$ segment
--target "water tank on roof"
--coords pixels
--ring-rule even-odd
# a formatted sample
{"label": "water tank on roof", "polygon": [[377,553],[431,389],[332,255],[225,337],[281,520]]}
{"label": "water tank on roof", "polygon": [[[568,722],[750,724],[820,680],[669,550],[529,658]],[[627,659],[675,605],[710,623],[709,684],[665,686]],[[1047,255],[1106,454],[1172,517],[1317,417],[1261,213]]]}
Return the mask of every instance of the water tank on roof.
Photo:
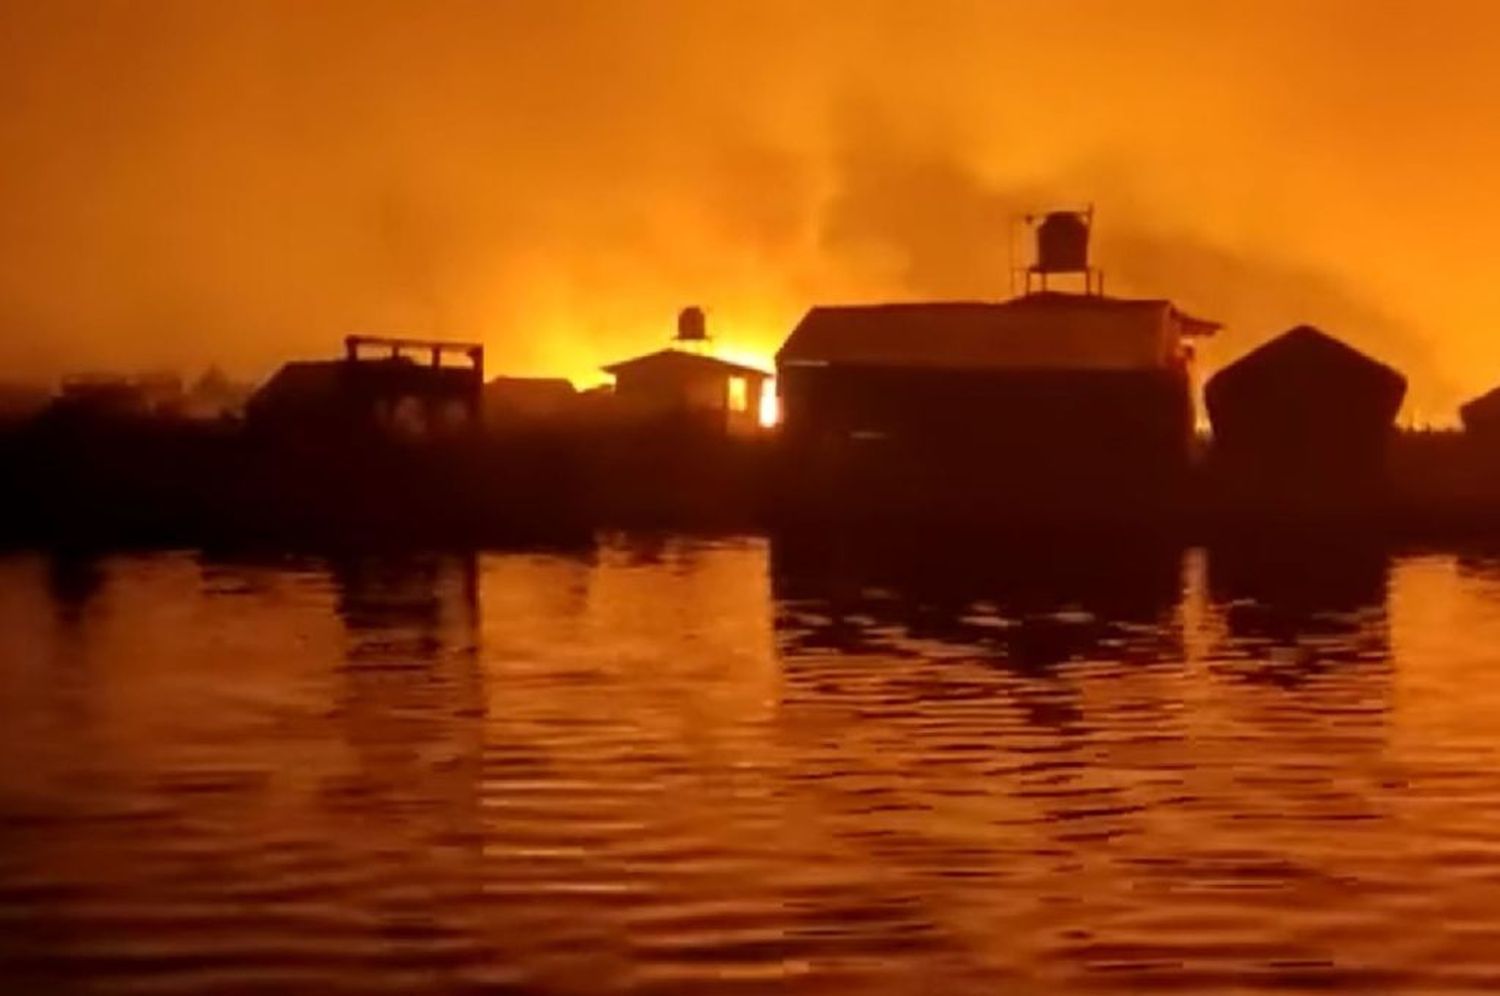
{"label": "water tank on roof", "polygon": [[1058,273],[1085,272],[1089,269],[1088,256],[1089,224],[1085,213],[1074,211],[1056,211],[1046,214],[1036,228],[1036,262],[1032,270],[1039,273]]}
{"label": "water tank on roof", "polygon": [[705,315],[702,308],[695,306],[690,306],[681,310],[678,315],[676,340],[684,342],[705,342],[708,338]]}

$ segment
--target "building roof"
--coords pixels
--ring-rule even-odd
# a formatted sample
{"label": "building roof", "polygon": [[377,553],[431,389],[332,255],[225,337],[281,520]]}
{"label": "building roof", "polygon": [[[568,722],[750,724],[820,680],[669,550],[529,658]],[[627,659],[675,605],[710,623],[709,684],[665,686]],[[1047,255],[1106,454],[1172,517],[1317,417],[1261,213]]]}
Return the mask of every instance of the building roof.
{"label": "building roof", "polygon": [[286,363],[252,393],[247,405],[252,409],[261,409],[267,406],[304,404],[314,400],[323,400],[337,393],[342,388],[342,376],[345,365],[343,360],[293,361]]}
{"label": "building roof", "polygon": [[1389,425],[1397,415],[1406,392],[1406,379],[1401,373],[1311,326],[1299,326],[1264,344],[1215,374],[1205,385],[1205,403],[1216,434],[1233,424],[1260,423],[1262,428],[1280,426],[1289,419],[1294,421],[1314,415],[1325,423]]}
{"label": "building roof", "polygon": [[485,385],[486,395],[523,397],[530,398],[571,398],[578,393],[569,379],[558,377],[523,377],[502,375],[490,379]]}
{"label": "building roof", "polygon": [[1185,315],[1165,300],[1129,300],[1087,295],[1040,293],[1001,302],[951,302],[815,307],[803,318],[776,356],[779,365],[839,364],[957,369],[1135,369],[1164,367],[1176,361],[1181,337],[1212,334],[1219,325]]}
{"label": "building roof", "polygon": [[1465,402],[1459,410],[1462,421],[1467,427],[1480,422],[1488,424],[1500,422],[1500,386]]}
{"label": "building roof", "polygon": [[1303,324],[1261,345],[1214,375],[1205,387],[1211,392],[1257,387],[1263,384],[1296,382],[1299,386],[1309,388],[1363,389],[1382,396],[1394,394],[1398,401],[1404,394],[1407,380],[1401,373],[1312,326]]}
{"label": "building roof", "polygon": [[717,357],[674,349],[664,349],[622,361],[602,367],[605,372],[615,375],[649,369],[690,371],[695,370],[708,370],[732,376],[770,377],[770,373],[762,369],[732,362]]}
{"label": "building roof", "polygon": [[553,414],[564,410],[577,401],[579,395],[571,382],[565,378],[498,376],[487,382],[483,390],[484,402],[491,410],[513,412],[519,414]]}

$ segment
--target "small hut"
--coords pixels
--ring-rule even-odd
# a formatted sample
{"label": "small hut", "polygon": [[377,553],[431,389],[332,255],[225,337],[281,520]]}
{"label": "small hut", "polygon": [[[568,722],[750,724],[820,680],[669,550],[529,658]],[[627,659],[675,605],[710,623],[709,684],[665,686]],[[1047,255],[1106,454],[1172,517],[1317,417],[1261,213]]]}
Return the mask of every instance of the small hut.
{"label": "small hut", "polygon": [[627,416],[692,420],[731,433],[757,431],[761,399],[769,374],[759,369],[710,356],[673,349],[666,349],[605,366],[604,370],[615,377],[616,404]]}
{"label": "small hut", "polygon": [[677,331],[669,347],[602,367],[615,378],[614,396],[616,413],[630,421],[671,422],[696,425],[731,434],[755,432],[761,428],[762,399],[771,375],[767,371],[708,355],[710,339],[703,310],[697,306],[685,308],[678,314]]}
{"label": "small hut", "polygon": [[1363,486],[1383,475],[1387,450],[1407,386],[1401,373],[1311,326],[1299,326],[1263,345],[1216,373],[1205,385],[1205,402],[1213,432],[1214,464],[1241,482],[1304,486],[1316,489],[1332,485]]}

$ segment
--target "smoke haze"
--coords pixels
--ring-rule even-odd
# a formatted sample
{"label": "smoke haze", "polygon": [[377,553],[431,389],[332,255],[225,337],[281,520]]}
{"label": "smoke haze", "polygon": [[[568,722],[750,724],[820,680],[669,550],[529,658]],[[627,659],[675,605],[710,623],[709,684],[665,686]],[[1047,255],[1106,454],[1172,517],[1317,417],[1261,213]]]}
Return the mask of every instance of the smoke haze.
{"label": "smoke haze", "polygon": [[1096,203],[1100,235],[1096,254],[1115,293],[1166,296],[1229,327],[1207,356],[1220,363],[1295,323],[1313,322],[1407,371],[1416,417],[1446,420],[1461,399],[1500,381],[1488,233],[1500,215],[1500,133],[1488,126],[1500,79],[1491,51],[1500,16],[1488,3],[1256,3],[1236,12],[1201,3],[719,2],[483,2],[479,0],[10,0],[0,13],[0,360],[10,376],[219,363],[244,376],[262,376],[286,357],[327,355],[349,330],[482,338],[497,372],[592,376],[598,365],[662,343],[681,304],[702,303],[727,349],[764,360],[810,304],[895,298],[1005,296],[1016,215],[1053,204]]}

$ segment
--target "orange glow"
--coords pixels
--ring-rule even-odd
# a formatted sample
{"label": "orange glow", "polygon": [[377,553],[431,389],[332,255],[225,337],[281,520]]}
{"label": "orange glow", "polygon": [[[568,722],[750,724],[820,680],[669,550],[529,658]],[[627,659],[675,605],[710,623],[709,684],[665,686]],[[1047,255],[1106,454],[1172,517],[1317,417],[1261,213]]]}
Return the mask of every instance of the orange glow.
{"label": "orange glow", "polygon": [[780,414],[779,397],[776,391],[776,381],[772,379],[763,384],[758,411],[759,424],[766,429],[776,426],[779,422]]}
{"label": "orange glow", "polygon": [[1500,7],[1447,1],[1435,12],[1350,0],[1209,4],[1187,0],[915,5],[898,0],[765,5],[664,0],[647,6],[337,0],[240,4],[49,2],[0,4],[0,140],[11,153],[0,166],[0,369],[9,377],[172,366],[191,374],[216,361],[238,376],[260,377],[288,359],[327,356],[348,331],[485,339],[493,373],[569,376],[582,386],[602,382],[596,365],[659,347],[684,303],[710,304],[710,331],[744,335],[743,348],[768,357],[808,307],[824,302],[1004,297],[1008,289],[1015,216],[1059,204],[1097,204],[1096,258],[1113,293],[1167,296],[1227,327],[1203,358],[1205,374],[1294,323],[1313,322],[1406,371],[1418,420],[1450,417],[1457,403],[1500,381],[1490,248],[1500,213],[1500,140],[1487,125],[1500,94],[1500,63],[1492,57]]}
{"label": "orange glow", "polygon": [[744,377],[735,376],[728,379],[727,386],[728,397],[727,399],[728,407],[731,412],[746,412],[749,406],[748,391],[748,383]]}

